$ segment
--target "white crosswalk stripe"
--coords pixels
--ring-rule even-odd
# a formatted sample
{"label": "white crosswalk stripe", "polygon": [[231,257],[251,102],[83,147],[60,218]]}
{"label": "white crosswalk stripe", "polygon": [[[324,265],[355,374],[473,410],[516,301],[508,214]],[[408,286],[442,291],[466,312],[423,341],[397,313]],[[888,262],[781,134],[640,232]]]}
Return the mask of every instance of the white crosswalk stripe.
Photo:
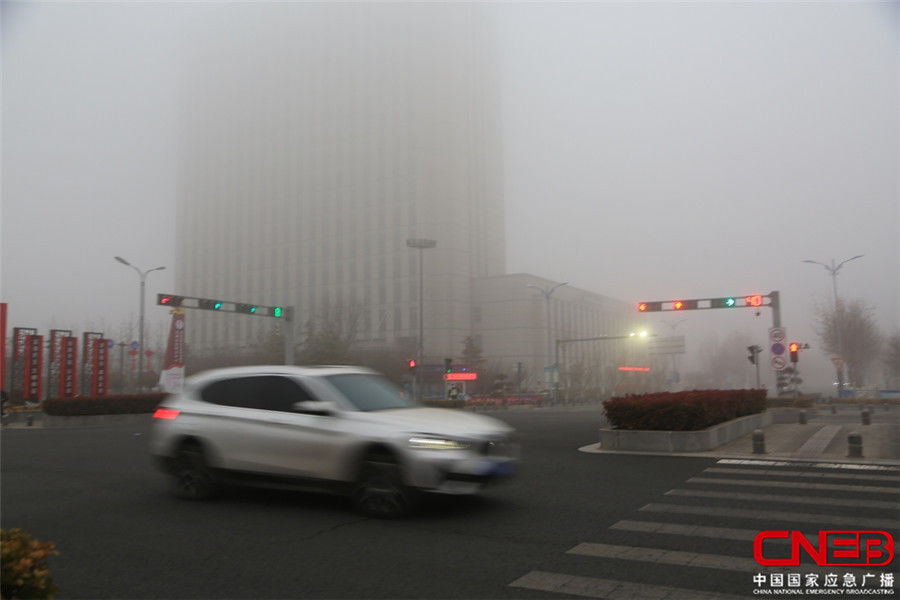
{"label": "white crosswalk stripe", "polygon": [[[892,531],[895,537],[900,523],[900,502],[893,497],[900,492],[900,470],[891,467],[834,463],[804,463],[780,461],[722,459],[713,467],[705,469],[702,476],[687,479],[684,486],[667,491],[661,499],[636,509],[647,519],[618,521],[609,527],[610,534],[632,533],[647,545],[625,545],[598,540],[582,541],[564,553],[583,562],[573,563],[570,574],[533,569],[509,584],[513,587],[547,593],[606,599],[641,598],[675,600],[750,597],[763,579],[779,572],[779,567],[761,567],[753,556],[751,543],[760,531],[777,527],[797,529],[812,539],[819,529]],[[712,581],[729,573],[732,581],[746,573],[746,587],[732,590],[736,595],[723,594],[705,590],[596,577],[584,572],[589,560],[615,561],[651,565],[656,574],[672,569],[703,573],[696,581]],[[878,575],[852,567],[840,567],[840,574],[855,573],[859,581],[879,595],[894,594],[894,588],[880,589]],[[821,590],[827,576],[838,576],[832,567],[818,567],[812,564],[799,567],[807,576],[819,576]],[[722,542],[736,549],[735,542],[746,543],[747,553],[739,557],[721,553]],[[790,542],[778,539],[766,543],[786,551]],[[714,521],[744,523],[744,528],[715,526]],[[780,506],[795,507],[801,510],[782,510]],[[675,542],[684,537],[683,545]]]}

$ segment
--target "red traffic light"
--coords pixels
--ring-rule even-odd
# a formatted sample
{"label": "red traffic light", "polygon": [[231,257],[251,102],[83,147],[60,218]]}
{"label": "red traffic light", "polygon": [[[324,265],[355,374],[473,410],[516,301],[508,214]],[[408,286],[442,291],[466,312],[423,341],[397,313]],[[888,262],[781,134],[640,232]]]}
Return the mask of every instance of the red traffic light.
{"label": "red traffic light", "polygon": [[178,307],[181,306],[184,298],[180,296],[165,294],[157,294],[157,302],[159,305],[172,306]]}
{"label": "red traffic light", "polygon": [[647,303],[643,303],[643,302],[638,304],[638,310],[641,312],[646,312],[648,308],[648,307]]}
{"label": "red traffic light", "polygon": [[794,363],[798,362],[798,355],[800,347],[799,343],[793,342],[789,344],[790,358],[790,362]]}
{"label": "red traffic light", "polygon": [[408,368],[411,370],[415,369],[416,365],[416,360],[414,359],[408,359]]}
{"label": "red traffic light", "polygon": [[745,297],[746,306],[757,307],[763,306],[763,295],[752,295]]}
{"label": "red traffic light", "polygon": [[683,301],[677,300],[673,302],[673,309],[678,310],[679,310],[683,309],[685,305]]}

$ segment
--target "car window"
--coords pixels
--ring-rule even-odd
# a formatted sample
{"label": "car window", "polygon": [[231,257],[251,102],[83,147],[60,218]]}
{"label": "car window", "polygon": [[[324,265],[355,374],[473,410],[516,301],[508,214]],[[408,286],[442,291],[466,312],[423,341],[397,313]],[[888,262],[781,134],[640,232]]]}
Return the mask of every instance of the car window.
{"label": "car window", "polygon": [[361,411],[370,411],[414,407],[420,405],[410,398],[399,388],[386,379],[375,375],[358,374],[342,374],[325,376],[325,379],[333,386],[356,408]]}
{"label": "car window", "polygon": [[292,407],[295,402],[314,400],[299,384],[287,377],[266,375],[262,376],[242,377],[222,380],[212,383],[201,391],[201,398],[205,401],[216,404],[236,407],[278,411],[292,411]]}

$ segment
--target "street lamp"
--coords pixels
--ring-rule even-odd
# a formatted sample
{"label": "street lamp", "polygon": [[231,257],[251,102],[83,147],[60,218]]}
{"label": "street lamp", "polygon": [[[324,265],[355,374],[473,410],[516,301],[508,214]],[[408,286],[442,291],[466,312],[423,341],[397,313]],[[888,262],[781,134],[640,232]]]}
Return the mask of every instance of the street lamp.
{"label": "street lamp", "polygon": [[122,264],[130,267],[135,270],[140,279],[140,292],[139,333],[138,380],[139,389],[143,387],[142,379],[144,370],[144,347],[143,334],[144,330],[145,284],[146,278],[149,273],[155,271],[164,270],[166,266],[161,266],[143,271],[120,256],[114,256],[115,260]]}
{"label": "street lamp", "polygon": [[[560,287],[568,285],[568,282],[563,282],[546,289],[533,284],[527,284],[527,287],[537,289],[544,297],[546,301],[546,317],[547,339],[547,363],[555,356],[554,355],[551,326],[551,321],[550,298],[554,291]],[[558,374],[551,371],[551,375],[556,381],[556,385],[554,388],[554,402],[556,402],[556,388],[558,388]],[[552,364],[550,369],[558,369],[558,358],[556,363]]]}
{"label": "street lamp", "polygon": [[[406,239],[407,247],[419,250],[419,316],[418,339],[417,353],[416,357],[419,365],[423,363],[424,348],[423,333],[424,326],[423,311],[423,291],[424,287],[423,268],[423,250],[428,249],[436,248],[436,241],[432,239],[420,238]],[[413,376],[414,396],[417,396],[417,382],[419,369],[417,369]]]}
{"label": "street lamp", "polygon": [[[830,265],[821,262],[810,260],[803,260],[802,262],[821,265],[829,272],[832,278],[837,336],[839,354],[843,357],[843,352],[841,326],[839,319],[838,302],[838,296],[836,280],[838,272],[844,264],[853,260],[863,257],[865,255],[857,255],[835,265],[835,261],[833,258]],[[842,363],[840,368],[836,367],[838,382],[838,396],[840,396],[844,386],[844,375],[843,370],[844,366]]]}

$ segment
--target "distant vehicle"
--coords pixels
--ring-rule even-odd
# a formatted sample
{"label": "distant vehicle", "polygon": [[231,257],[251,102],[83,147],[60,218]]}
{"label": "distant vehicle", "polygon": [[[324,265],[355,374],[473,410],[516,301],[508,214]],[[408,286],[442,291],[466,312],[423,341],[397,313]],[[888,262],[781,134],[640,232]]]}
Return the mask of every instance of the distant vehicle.
{"label": "distant vehicle", "polygon": [[373,370],[351,367],[310,367],[258,366],[213,370],[186,379],[183,390],[164,399],[155,411],[149,446],[160,467],[173,476],[177,492],[190,500],[211,497],[224,482],[323,489],[350,494],[358,510],[373,516],[394,517],[409,511],[418,493],[475,494],[487,483],[514,475],[519,453],[510,427],[496,419],[459,411],[425,407],[405,396],[401,390]]}

